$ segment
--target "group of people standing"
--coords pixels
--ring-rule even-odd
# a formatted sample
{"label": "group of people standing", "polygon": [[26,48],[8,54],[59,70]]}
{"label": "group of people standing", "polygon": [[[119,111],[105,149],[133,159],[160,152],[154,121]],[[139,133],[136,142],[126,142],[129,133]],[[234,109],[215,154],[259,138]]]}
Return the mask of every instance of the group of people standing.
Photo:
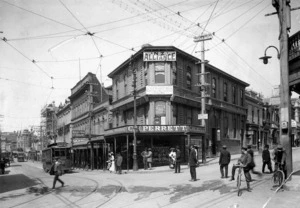
{"label": "group of people standing", "polygon": [[144,170],[148,170],[147,169],[151,170],[152,168],[152,156],[153,154],[151,148],[145,148],[145,150],[141,153],[142,159],[143,157]]}
{"label": "group of people standing", "polygon": [[111,151],[108,155],[107,167],[107,170],[111,171],[109,172],[112,173],[116,172],[118,174],[122,174],[122,169],[121,165],[122,167],[123,158],[121,154],[122,153],[117,153],[116,158],[114,157],[114,153],[112,152]]}
{"label": "group of people standing", "polygon": [[[250,170],[253,174],[257,174],[260,178],[264,172],[265,174],[265,167],[267,164],[270,173],[273,173],[271,158],[272,158],[275,164],[275,171],[280,166],[284,172],[286,177],[286,153],[282,146],[278,145],[274,150],[271,157],[268,144],[267,146],[266,144],[262,153],[262,172],[263,173],[254,170],[256,165],[254,159],[254,153],[250,144],[246,147],[242,147],[242,153],[239,159],[237,164],[233,164],[232,169],[231,180],[235,180],[235,173],[236,169],[242,166],[246,180],[247,186],[247,190],[251,192],[250,183],[252,180]],[[227,148],[224,144],[220,153],[219,164],[220,166],[221,178],[228,178],[228,166],[231,160],[231,156],[229,150],[228,152]],[[225,168],[225,174],[223,173]]]}

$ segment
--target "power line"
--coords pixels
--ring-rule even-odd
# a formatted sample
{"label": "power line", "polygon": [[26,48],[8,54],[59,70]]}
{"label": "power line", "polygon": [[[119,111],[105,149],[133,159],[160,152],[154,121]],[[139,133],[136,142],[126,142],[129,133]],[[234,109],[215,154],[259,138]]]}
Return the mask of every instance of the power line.
{"label": "power line", "polygon": [[23,53],[16,48],[14,46],[7,42],[7,39],[4,37],[2,40],[12,48],[15,50],[20,54],[26,59],[30,61],[31,62],[45,74],[50,78],[51,78],[51,76],[39,66],[37,65],[34,59],[32,60],[29,58]]}

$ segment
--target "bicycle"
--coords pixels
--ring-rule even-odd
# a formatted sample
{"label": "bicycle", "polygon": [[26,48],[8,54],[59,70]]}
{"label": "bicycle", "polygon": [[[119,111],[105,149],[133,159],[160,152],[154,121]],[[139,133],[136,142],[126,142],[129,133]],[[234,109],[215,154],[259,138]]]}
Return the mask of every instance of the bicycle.
{"label": "bicycle", "polygon": [[241,192],[241,187],[240,189],[241,183],[242,178],[241,180],[242,176],[242,168],[245,166],[241,165],[236,165],[238,168],[237,182],[237,186],[238,192],[237,190],[237,195],[240,196]]}
{"label": "bicycle", "polygon": [[285,175],[283,171],[283,165],[279,164],[278,167],[278,168],[274,173],[272,177],[273,187],[280,186],[281,186],[284,181],[285,177]]}

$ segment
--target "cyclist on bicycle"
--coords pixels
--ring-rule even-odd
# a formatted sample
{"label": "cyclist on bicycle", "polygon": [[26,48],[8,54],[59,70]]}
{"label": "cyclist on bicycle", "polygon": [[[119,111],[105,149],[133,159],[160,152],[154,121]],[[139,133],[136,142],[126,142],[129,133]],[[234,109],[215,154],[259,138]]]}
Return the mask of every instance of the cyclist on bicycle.
{"label": "cyclist on bicycle", "polygon": [[281,146],[283,145],[278,145],[276,149],[274,149],[273,156],[274,154],[274,158],[273,159],[275,163],[275,171],[279,170],[278,169],[278,168],[283,170],[281,171],[283,171],[285,175],[285,180],[287,177],[286,160],[286,150]]}
{"label": "cyclist on bicycle", "polygon": [[242,147],[242,154],[240,158],[238,160],[238,164],[232,166],[232,175],[230,181],[235,180],[234,178],[235,174],[235,170],[241,166],[242,164],[243,169],[247,184],[247,190],[249,191],[251,190],[250,186],[251,178],[250,172],[249,172],[251,168],[250,169],[250,164],[252,160],[251,155],[247,152],[247,148],[246,147]]}

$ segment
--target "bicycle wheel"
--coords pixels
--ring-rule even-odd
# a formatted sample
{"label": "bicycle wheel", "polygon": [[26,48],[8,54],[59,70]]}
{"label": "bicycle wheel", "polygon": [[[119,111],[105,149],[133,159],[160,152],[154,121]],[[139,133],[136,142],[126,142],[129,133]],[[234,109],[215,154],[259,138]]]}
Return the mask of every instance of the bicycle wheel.
{"label": "bicycle wheel", "polygon": [[241,174],[238,174],[237,179],[237,186],[238,192],[237,190],[237,195],[240,196],[241,192],[241,188],[240,190],[241,184]]}

